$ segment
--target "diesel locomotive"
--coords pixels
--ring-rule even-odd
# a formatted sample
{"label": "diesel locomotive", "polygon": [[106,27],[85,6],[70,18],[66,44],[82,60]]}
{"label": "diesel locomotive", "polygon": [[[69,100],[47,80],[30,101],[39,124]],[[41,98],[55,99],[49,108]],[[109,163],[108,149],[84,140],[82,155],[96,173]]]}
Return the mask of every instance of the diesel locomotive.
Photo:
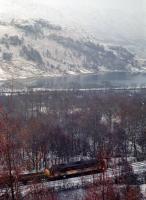
{"label": "diesel locomotive", "polygon": [[83,161],[83,160],[75,162],[72,162],[68,164],[62,164],[54,165],[50,168],[45,170],[44,172],[45,176],[50,177],[55,176],[53,177],[59,176],[66,177],[64,176],[71,175],[75,175],[80,173],[85,174],[89,172],[89,173],[91,172],[100,173],[104,172],[107,168],[107,163],[104,159],[99,161],[95,159],[91,159],[93,160],[89,160]]}

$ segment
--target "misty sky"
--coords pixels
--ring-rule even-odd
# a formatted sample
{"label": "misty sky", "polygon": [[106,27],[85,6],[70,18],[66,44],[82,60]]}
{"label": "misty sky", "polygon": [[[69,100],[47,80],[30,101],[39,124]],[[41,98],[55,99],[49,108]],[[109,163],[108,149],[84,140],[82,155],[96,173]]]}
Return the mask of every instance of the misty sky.
{"label": "misty sky", "polygon": [[119,9],[127,12],[144,12],[145,9],[146,11],[146,5],[145,0],[0,0],[0,14],[1,16],[7,14],[7,16],[23,16],[27,17],[30,16],[32,17],[38,14],[43,16],[45,15],[49,17],[49,11],[51,15],[51,9],[60,11],[58,10],[64,11],[64,15],[65,14],[67,10],[72,13],[73,12],[79,11],[84,12],[88,11],[88,9],[95,9],[104,11],[108,9]]}
{"label": "misty sky", "polygon": [[[45,18],[54,23],[70,26],[73,25],[78,27],[81,26],[84,30],[88,30],[92,32],[103,34],[103,32],[113,31],[113,33],[122,34],[122,35],[126,34],[130,34],[131,31],[134,37],[139,37],[144,36],[144,31],[145,33],[144,27],[146,27],[146,0],[0,0],[0,18],[6,19],[7,18],[24,18],[22,19],[31,18]],[[122,32],[124,29],[125,33]]]}

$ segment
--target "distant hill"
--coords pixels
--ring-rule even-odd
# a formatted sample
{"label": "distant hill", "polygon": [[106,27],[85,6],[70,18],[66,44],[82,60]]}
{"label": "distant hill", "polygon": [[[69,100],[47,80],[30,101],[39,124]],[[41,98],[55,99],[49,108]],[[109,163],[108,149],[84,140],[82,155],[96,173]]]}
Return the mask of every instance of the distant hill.
{"label": "distant hill", "polygon": [[62,28],[61,26],[55,25],[45,20],[41,19],[35,20],[11,20],[10,22],[6,22],[0,21],[0,79],[23,78],[42,76],[56,76],[66,74],[72,74],[95,73],[109,71],[122,71],[135,72],[145,70],[145,64],[142,60],[141,63],[137,61],[135,55],[127,50],[128,49],[116,45],[112,45],[100,44],[94,41],[87,37],[83,37],[79,34],[77,34],[66,28]]}

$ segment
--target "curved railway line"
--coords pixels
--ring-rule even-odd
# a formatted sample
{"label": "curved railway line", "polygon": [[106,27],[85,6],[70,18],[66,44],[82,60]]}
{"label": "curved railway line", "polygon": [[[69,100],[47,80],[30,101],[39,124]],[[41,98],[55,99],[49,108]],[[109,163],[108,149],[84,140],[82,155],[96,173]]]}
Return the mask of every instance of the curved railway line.
{"label": "curved railway line", "polygon": [[[75,170],[70,168],[71,167],[70,164],[68,165],[64,165],[64,170],[68,168],[68,172],[66,171],[60,173],[60,174],[57,172],[56,171],[54,175],[47,176],[44,172],[33,173],[27,174],[20,174],[18,178],[17,176],[17,182],[18,180],[20,186],[25,187],[25,186],[29,186],[35,183],[37,184],[42,183],[50,183],[52,186],[54,181],[54,184],[55,186],[58,180],[58,183],[61,183],[59,182],[66,179],[70,180],[71,178],[75,184],[72,185],[76,186],[79,181],[77,180],[82,179],[83,176],[85,181],[85,182],[89,183],[91,181],[92,177],[91,175],[95,175],[94,178],[98,177],[100,174],[104,172],[106,177],[108,177],[114,180],[116,179],[115,174],[117,174],[118,169],[114,169],[108,168],[105,166],[104,167],[106,168],[95,168],[95,166],[93,166],[93,164],[89,166],[88,167],[81,168],[81,166],[83,167],[83,163],[82,165],[79,164],[77,167],[78,169]],[[131,164],[131,165],[133,169],[133,173],[136,175],[142,175],[142,178],[144,178],[144,173],[145,175],[145,180],[146,178],[146,161],[142,161],[144,162],[136,162]],[[4,177],[0,177],[0,189],[2,189],[8,187],[9,187],[9,185],[10,177],[6,176]],[[62,166],[61,165],[57,165],[53,167],[59,168]],[[144,180],[141,180],[139,181],[143,183]],[[15,179],[15,177],[13,180],[14,183]],[[71,165],[73,164],[72,162]],[[68,167],[69,165],[69,169]]]}
{"label": "curved railway line", "polygon": [[[111,168],[99,169],[93,169],[93,164],[92,167],[85,167],[79,170],[69,170],[70,172],[71,173],[59,174],[47,176],[44,172],[33,173],[27,174],[21,174],[19,177],[19,182],[20,190],[22,194],[22,196],[27,196],[32,189],[32,185],[35,184],[40,188],[43,183],[43,187],[52,191],[57,191],[73,190],[75,189],[91,187],[92,184],[96,184],[96,181],[100,180],[101,174],[103,177],[103,174],[112,181],[114,181],[114,184],[118,184],[119,185],[124,184],[121,182],[117,182],[116,179],[120,177],[119,176],[114,174],[118,174],[118,167],[113,169]],[[146,161],[142,161],[144,162],[135,162],[131,163],[131,164],[133,171],[134,176],[137,179],[133,179],[133,175],[127,177],[131,179],[130,180],[129,184],[136,185],[140,185],[145,183],[146,181]],[[8,186],[8,182],[1,182],[0,187],[1,185],[1,191],[5,191],[5,190]],[[70,164],[68,165],[63,165],[63,170],[69,167],[70,169]],[[127,172],[125,172],[125,176],[127,176]],[[53,167],[55,167],[62,166],[60,165],[56,166]],[[77,168],[80,166],[81,167],[80,163]]]}
{"label": "curved railway line", "polygon": [[10,177],[8,176],[1,176],[0,179],[0,188],[4,188],[9,185],[14,183],[16,181],[24,185],[29,185],[33,183],[40,183],[45,181],[48,182],[60,180],[65,179],[73,178],[78,177],[95,174],[100,173],[106,170],[106,165],[105,161],[90,160],[88,161],[80,161],[72,163],[67,164],[63,164],[51,166],[53,167],[49,169],[47,169],[43,172],[34,173],[26,174],[20,174],[19,176],[15,177],[14,175]]}

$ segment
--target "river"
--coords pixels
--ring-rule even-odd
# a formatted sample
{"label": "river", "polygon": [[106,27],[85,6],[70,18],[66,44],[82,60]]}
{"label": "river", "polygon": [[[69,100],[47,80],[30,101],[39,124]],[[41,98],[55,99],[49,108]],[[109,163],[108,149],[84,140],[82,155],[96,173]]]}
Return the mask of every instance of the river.
{"label": "river", "polygon": [[[111,87],[115,88],[124,87],[146,87],[146,74],[140,73],[135,74],[124,72],[110,72],[106,73],[95,74],[77,75],[67,75],[56,77],[39,77],[35,78],[19,79],[13,81],[13,84],[14,88],[20,89],[27,88],[36,88],[57,89],[82,89],[103,88],[107,88]],[[6,82],[1,82],[1,87],[10,87],[12,83],[12,81],[4,81]]]}

